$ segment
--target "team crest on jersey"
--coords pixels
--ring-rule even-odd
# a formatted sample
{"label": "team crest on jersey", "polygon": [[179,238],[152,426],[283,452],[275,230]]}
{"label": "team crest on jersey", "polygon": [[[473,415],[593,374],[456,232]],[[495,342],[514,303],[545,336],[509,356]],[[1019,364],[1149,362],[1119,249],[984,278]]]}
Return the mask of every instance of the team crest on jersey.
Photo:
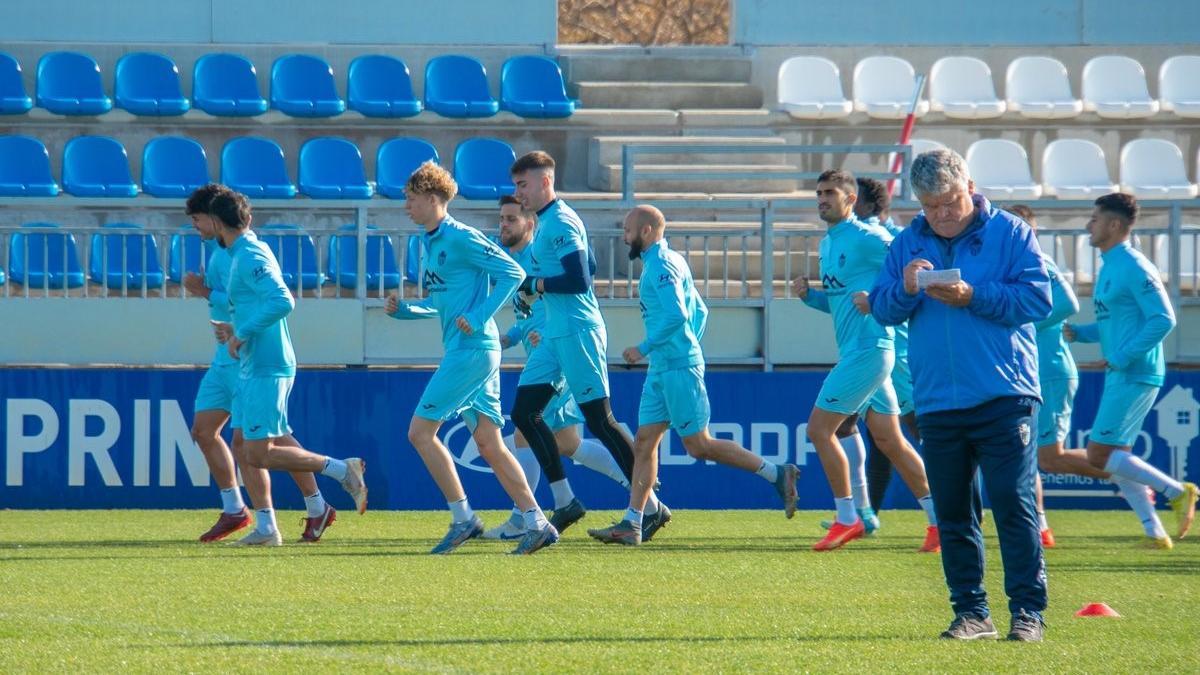
{"label": "team crest on jersey", "polygon": [[983,244],[981,237],[976,236],[971,241],[968,247],[970,255],[974,256],[978,256],[981,252]]}
{"label": "team crest on jersey", "polygon": [[437,261],[439,266],[445,265],[447,258],[447,251],[442,251],[438,254]]}
{"label": "team crest on jersey", "polygon": [[844,253],[843,253],[839,255],[838,262],[838,267],[840,268],[844,267],[846,261],[846,257]]}
{"label": "team crest on jersey", "polygon": [[1028,445],[1031,437],[1031,429],[1029,423],[1022,423],[1019,427],[1019,433],[1022,445]]}

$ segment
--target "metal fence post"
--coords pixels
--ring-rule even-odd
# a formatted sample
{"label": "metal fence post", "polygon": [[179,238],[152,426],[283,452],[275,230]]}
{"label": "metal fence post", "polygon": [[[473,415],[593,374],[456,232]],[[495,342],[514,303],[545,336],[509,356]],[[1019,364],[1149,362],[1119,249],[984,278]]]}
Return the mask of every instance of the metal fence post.
{"label": "metal fence post", "polygon": [[770,346],[771,312],[771,306],[773,298],[774,262],[773,258],[774,248],[774,205],[769,200],[761,210],[760,236],[762,243],[762,257],[760,273],[762,278],[762,299],[763,303],[762,324],[762,337],[763,369],[765,373],[773,370]]}
{"label": "metal fence post", "polygon": [[[355,287],[355,297],[360,300],[365,300],[367,293],[366,275],[367,267],[367,210],[365,206],[359,206],[355,208],[356,230],[356,237],[355,244],[357,252]],[[341,280],[335,280],[335,289],[336,283]]]}

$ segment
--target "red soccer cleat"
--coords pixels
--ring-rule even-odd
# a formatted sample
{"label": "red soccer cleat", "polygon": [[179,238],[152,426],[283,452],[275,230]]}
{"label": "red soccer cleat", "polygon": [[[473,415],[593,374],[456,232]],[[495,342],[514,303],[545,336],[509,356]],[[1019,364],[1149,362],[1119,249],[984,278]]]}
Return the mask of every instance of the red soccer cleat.
{"label": "red soccer cleat", "polygon": [[324,512],[321,516],[304,518],[305,528],[301,537],[301,542],[315,543],[319,541],[324,532],[336,519],[336,512],[334,508],[327,504]]}
{"label": "red soccer cleat", "polygon": [[929,525],[927,528],[923,545],[920,547],[919,552],[928,553],[939,553],[941,549],[940,544],[940,534],[937,525]]}
{"label": "red soccer cleat", "polygon": [[1043,548],[1053,548],[1056,544],[1054,536],[1050,527],[1045,529],[1041,530],[1040,535]]}
{"label": "red soccer cleat", "polygon": [[210,530],[200,536],[199,541],[206,543],[216,542],[243,528],[248,527],[251,523],[251,514],[248,508],[244,507],[239,513],[231,514],[222,512],[218,520]]}
{"label": "red soccer cleat", "polygon": [[825,537],[812,546],[814,551],[829,551],[839,548],[849,542],[864,536],[865,530],[863,521],[860,517],[854,524],[849,526],[834,522]]}

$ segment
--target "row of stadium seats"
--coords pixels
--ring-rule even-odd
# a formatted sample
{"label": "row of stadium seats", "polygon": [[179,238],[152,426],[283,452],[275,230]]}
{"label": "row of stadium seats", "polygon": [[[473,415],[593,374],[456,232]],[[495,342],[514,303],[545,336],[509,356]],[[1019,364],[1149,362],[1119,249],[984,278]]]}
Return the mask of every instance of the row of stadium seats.
{"label": "row of stadium seats", "polygon": [[[951,118],[976,120],[1000,117],[1010,111],[1032,119],[1066,119],[1088,110],[1103,118],[1126,119],[1151,117],[1161,110],[1186,118],[1200,118],[1200,56],[1178,55],[1163,62],[1159,72],[1159,100],[1150,97],[1143,67],[1135,59],[1118,55],[1104,55],[1089,60],[1082,72],[1082,100],[1073,96],[1066,67],[1054,58],[1039,56],[1020,57],[1011,62],[1006,71],[1006,100],[997,97],[989,66],[980,59],[963,56],[943,57],[933,65],[929,78],[929,100],[920,100],[915,114],[921,116],[932,110]],[[853,72],[853,102],[844,97],[838,65],[827,59],[814,56],[797,56],[783,62],[778,73],[778,102],[793,117],[803,119],[829,119],[846,117],[855,110],[883,120],[905,118],[914,94],[915,70],[907,60],[892,56],[872,56],[859,61]]]}
{"label": "row of stadium seats", "polygon": [[[524,117],[549,118],[570,116],[578,103],[566,96],[562,73],[556,61],[540,56],[515,56],[503,64],[499,102],[490,95],[485,66],[470,56],[446,55],[429,60],[425,70],[424,103],[415,95],[408,66],[401,60],[387,55],[364,55],[353,60],[348,69],[346,101],[338,94],[331,66],[321,58],[301,53],[278,57],[271,69],[269,106],[295,118],[333,117],[351,109],[369,117],[393,118],[414,116],[426,109],[451,118],[489,117],[504,109]],[[216,53],[203,56],[194,65],[192,101],[183,95],[177,64],[161,53],[128,53],[116,63],[114,94],[117,106],[139,116],[172,116],[185,114],[192,106],[215,116],[254,116],[267,112],[269,102],[261,97],[255,68],[251,62],[238,54]],[[98,63],[85,53],[61,51],[44,54],[39,61],[36,78],[36,104],[60,115],[101,115],[113,109],[113,100],[105,91]],[[19,62],[0,52],[0,113],[17,114],[28,112],[34,104],[24,89]]]}
{"label": "row of stadium seats", "polygon": [[[307,140],[300,149],[298,165],[299,187],[292,182],[283,151],[274,141],[259,137],[237,137],[226,142],[221,153],[220,181],[253,198],[294,198],[298,193],[317,199],[369,199],[376,193],[394,199],[404,199],[404,186],[414,170],[425,161],[441,162],[436,148],[422,139],[399,137],[384,142],[377,150],[375,182],[367,181],[360,149],[345,138],[323,137]],[[116,140],[105,136],[78,136],[68,141],[63,149],[62,186],[68,194],[83,197],[135,197],[140,190],[131,173],[126,149]],[[165,136],[152,139],[143,150],[141,190],[155,197],[182,198],[211,180],[206,153],[200,143],[184,137]],[[509,171],[516,157],[511,145],[493,138],[473,138],[462,141],[454,152],[453,172],[462,196],[469,199],[495,199],[514,190]],[[38,139],[26,135],[0,136],[0,196],[57,196],[61,189],[52,176],[48,151]]]}

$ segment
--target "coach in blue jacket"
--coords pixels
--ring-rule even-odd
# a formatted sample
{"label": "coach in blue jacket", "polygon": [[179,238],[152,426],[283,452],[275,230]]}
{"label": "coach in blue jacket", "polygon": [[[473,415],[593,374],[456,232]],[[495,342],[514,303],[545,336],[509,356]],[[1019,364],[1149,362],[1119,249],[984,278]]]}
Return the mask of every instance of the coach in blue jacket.
{"label": "coach in blue jacket", "polygon": [[[1033,230],[1022,219],[996,208],[974,190],[964,159],[953,151],[939,150],[918,155],[911,168],[911,183],[924,211],[895,239],[870,297],[871,313],[885,326],[909,322],[909,357],[914,383],[914,398],[929,480],[941,534],[943,567],[955,616],[942,638],[971,639],[996,637],[983,584],[983,543],[977,511],[972,508],[972,480],[980,466],[997,527],[1012,620],[1008,639],[1040,642],[1044,626],[1041,614],[1047,603],[1046,576],[1035,505],[1036,423],[1040,402],[1034,322],[1047,318],[1052,308],[1050,287]],[[919,287],[922,270],[958,270],[962,280]]]}

